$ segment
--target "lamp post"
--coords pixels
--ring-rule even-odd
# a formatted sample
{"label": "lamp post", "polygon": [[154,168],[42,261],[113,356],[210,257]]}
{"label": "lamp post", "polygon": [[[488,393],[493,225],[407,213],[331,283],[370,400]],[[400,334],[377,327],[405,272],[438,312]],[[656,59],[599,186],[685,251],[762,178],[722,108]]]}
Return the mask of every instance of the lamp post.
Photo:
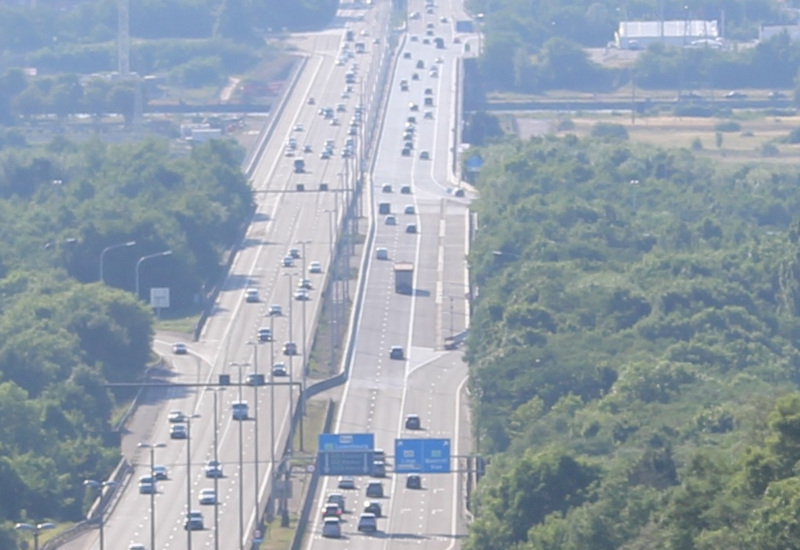
{"label": "lamp post", "polygon": [[[289,409],[290,415],[290,426],[288,446],[287,445],[289,457],[293,455],[293,437],[294,433],[293,424],[294,413],[293,390],[293,360],[294,354],[289,354],[289,369],[290,395],[289,393],[290,405]],[[295,273],[286,273],[285,276],[288,277],[289,287],[289,294],[290,298],[289,303],[289,319],[288,342],[293,342],[293,301],[292,294],[293,288],[292,283]]]}
{"label": "lamp post", "polygon": [[100,550],[104,550],[104,521],[105,507],[103,503],[104,498],[103,491],[105,487],[114,487],[119,484],[115,481],[105,481],[101,482],[96,480],[88,479],[83,482],[83,486],[91,487],[98,490],[99,500],[100,498],[99,507],[99,528]]}
{"label": "lamp post", "polygon": [[[244,420],[240,418],[238,431],[239,433],[238,465],[239,487],[239,546],[240,550],[244,550],[244,530],[243,515],[244,511],[243,494],[243,481],[244,477],[243,466],[243,424]],[[249,366],[249,363],[240,363],[232,362],[231,366],[239,369],[238,384],[238,399],[241,404],[242,401],[242,369]]]}
{"label": "lamp post", "polygon": [[[150,496],[150,548],[154,549],[156,548],[155,541],[155,494],[157,490],[155,480],[153,478],[153,487]],[[138,448],[148,448],[150,451],[150,469],[151,477],[154,468],[155,460],[155,449],[166,447],[166,443],[155,443],[151,444],[143,443],[139,443]]]}
{"label": "lamp post", "polygon": [[33,533],[34,545],[34,550],[39,550],[39,533],[44,530],[55,529],[55,524],[47,522],[45,523],[32,524],[26,523],[18,523],[15,525],[15,529],[23,531],[27,531]]}
{"label": "lamp post", "polygon": [[[270,459],[271,481],[270,485],[271,497],[268,501],[271,507],[268,516],[272,513],[272,506],[274,506],[275,467],[275,387],[274,380],[271,380],[270,387],[270,443]],[[270,373],[274,372],[275,355],[274,350],[275,335],[274,326],[274,316],[270,316],[270,331],[271,335],[270,344]]]}
{"label": "lamp post", "polygon": [[[186,467],[187,471],[186,476],[186,508],[187,518],[191,508],[191,430],[192,420],[196,415],[191,415],[186,418],[187,432],[187,439],[186,437],[187,444]],[[192,528],[186,529],[187,537],[187,549],[192,550]],[[215,500],[217,497],[215,493]]]}
{"label": "lamp post", "polygon": [[101,251],[99,263],[99,279],[101,283],[105,283],[104,276],[104,257],[106,253],[112,250],[124,247],[131,247],[135,245],[137,241],[129,241],[127,242],[114,244],[106,247]]}
{"label": "lamp post", "polygon": [[[218,453],[219,446],[218,441],[218,392],[226,390],[224,387],[208,387],[207,389],[213,392],[213,409],[214,437],[214,459],[216,467],[219,468]],[[214,549],[219,550],[219,506],[215,504],[214,513]],[[214,485],[215,497],[218,498],[218,487],[219,473],[215,471],[214,480]]]}
{"label": "lamp post", "polygon": [[140,298],[140,288],[139,281],[140,265],[145,261],[149,259],[165,256],[168,256],[172,254],[172,250],[168,250],[149,255],[144,256],[139,259],[136,264],[135,271],[135,293],[137,300]]}
{"label": "lamp post", "polygon": [[255,418],[254,423],[254,444],[255,450],[254,471],[255,475],[254,486],[254,502],[255,506],[256,522],[258,522],[259,500],[259,496],[258,492],[259,488],[259,430],[258,421],[259,417],[258,410],[258,387],[260,384],[258,361],[258,343],[253,341],[248,341],[247,345],[252,346],[254,353],[254,368],[255,378],[253,387],[254,409],[254,414]]}

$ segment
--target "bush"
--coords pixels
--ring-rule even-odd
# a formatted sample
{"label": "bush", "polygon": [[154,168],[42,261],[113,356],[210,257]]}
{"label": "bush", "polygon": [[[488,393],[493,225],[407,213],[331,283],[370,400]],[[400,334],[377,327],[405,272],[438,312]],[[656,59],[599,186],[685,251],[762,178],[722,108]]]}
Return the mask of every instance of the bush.
{"label": "bush", "polygon": [[800,143],[800,127],[793,129],[783,141],[787,143],[793,144]]}
{"label": "bush", "polygon": [[694,151],[702,151],[704,148],[702,141],[699,137],[695,137],[691,144],[691,150]]}
{"label": "bush", "polygon": [[741,131],[741,126],[738,122],[734,121],[723,121],[716,124],[714,128],[718,132],[737,132]]}
{"label": "bush", "polygon": [[592,138],[607,139],[628,140],[629,136],[626,128],[622,124],[603,122],[598,122],[593,126],[590,134]]}
{"label": "bush", "polygon": [[761,155],[764,157],[773,157],[777,156],[781,153],[778,148],[774,143],[768,142],[763,145],[761,149]]}

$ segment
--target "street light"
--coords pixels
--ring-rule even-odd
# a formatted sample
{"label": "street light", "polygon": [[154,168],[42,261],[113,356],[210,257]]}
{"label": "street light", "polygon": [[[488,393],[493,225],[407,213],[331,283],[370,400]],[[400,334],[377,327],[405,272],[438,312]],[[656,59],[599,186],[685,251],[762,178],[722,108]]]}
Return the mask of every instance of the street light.
{"label": "street light", "polygon": [[[218,451],[219,447],[218,440],[218,392],[226,390],[224,387],[209,387],[205,389],[213,392],[214,400],[213,406],[214,408],[213,414],[214,432],[214,455],[215,467],[219,469]],[[219,505],[215,505],[214,512],[214,549],[219,550]],[[215,471],[214,480],[214,484],[215,498],[218,498],[218,487],[219,473]]]}
{"label": "street light", "polygon": [[150,495],[150,536],[150,548],[154,549],[156,548],[155,541],[155,494],[157,490],[156,481],[153,476],[153,472],[155,463],[154,457],[156,448],[162,448],[166,447],[166,443],[155,443],[151,444],[143,443],[139,443],[138,448],[146,448],[150,450],[150,473],[153,485]]}
{"label": "street light", "polygon": [[[188,515],[191,510],[191,427],[193,418],[197,417],[197,415],[189,415],[186,419],[187,430],[186,435],[187,446],[186,467],[187,471],[186,478],[187,485],[186,490],[187,507],[186,511]],[[187,549],[192,550],[192,533],[194,529],[190,528],[186,529],[187,535]],[[215,499],[218,498],[215,492]]]}
{"label": "street light", "polygon": [[252,346],[254,353],[254,372],[255,374],[253,387],[254,409],[254,428],[255,432],[254,437],[255,454],[254,467],[255,478],[254,483],[254,497],[256,520],[258,520],[259,500],[259,496],[258,492],[259,488],[259,431],[258,420],[260,415],[258,413],[258,388],[260,381],[258,363],[258,343],[253,341],[248,341],[247,345]]}
{"label": "street light", "polygon": [[[238,468],[239,482],[239,546],[240,550],[244,550],[244,531],[243,516],[244,512],[243,495],[243,484],[242,480],[244,479],[243,464],[243,419],[239,417],[239,439],[238,460],[239,464]],[[242,369],[249,366],[249,363],[240,363],[232,362],[230,367],[239,368],[238,387],[238,397],[239,403],[242,403]]]}
{"label": "street light", "polygon": [[165,256],[168,256],[172,254],[172,250],[168,250],[149,255],[144,256],[139,259],[136,264],[135,271],[135,293],[137,300],[140,298],[140,288],[139,281],[140,265],[145,261],[149,259]]}
{"label": "street light", "polygon": [[30,524],[28,523],[18,523],[15,525],[15,529],[25,531],[32,532],[34,540],[34,550],[39,550],[38,538],[39,540],[39,533],[44,530],[49,530],[55,528],[55,524],[47,522],[47,523]]}
{"label": "street light", "polygon": [[98,490],[99,500],[99,526],[100,550],[104,550],[104,523],[105,507],[103,502],[104,498],[103,491],[105,487],[114,487],[118,485],[118,482],[114,481],[104,481],[102,482],[90,479],[88,479],[83,482],[83,486],[91,487]]}
{"label": "street light", "polygon": [[114,244],[106,247],[101,251],[99,263],[99,279],[101,283],[105,283],[104,276],[104,257],[106,253],[112,250],[124,247],[131,247],[135,245],[137,241],[129,241],[127,242]]}
{"label": "street light", "polygon": [[[288,452],[289,456],[293,456],[293,441],[294,431],[293,420],[294,416],[293,385],[293,360],[294,354],[289,354],[289,378],[290,386],[289,390],[290,408],[289,406],[290,418],[290,425],[288,447]],[[289,319],[288,342],[293,342],[293,301],[292,297],[293,289],[292,283],[295,273],[285,273],[284,276],[288,277],[289,287]]]}

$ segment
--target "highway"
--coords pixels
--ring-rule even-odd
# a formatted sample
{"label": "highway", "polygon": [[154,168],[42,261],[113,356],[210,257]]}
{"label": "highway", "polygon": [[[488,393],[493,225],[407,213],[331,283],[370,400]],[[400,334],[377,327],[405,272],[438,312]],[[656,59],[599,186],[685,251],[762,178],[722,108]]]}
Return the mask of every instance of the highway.
{"label": "highway", "polygon": [[[134,543],[161,550],[176,548],[248,548],[256,527],[257,510],[263,510],[270,491],[270,479],[288,438],[290,410],[297,405],[299,385],[303,384],[303,362],[311,342],[331,259],[332,245],[350,187],[347,176],[355,173],[355,158],[342,158],[349,122],[359,101],[366,100],[377,72],[378,46],[360,35],[360,30],[385,28],[389,7],[368,10],[341,10],[332,29],[300,38],[310,54],[252,176],[258,206],[198,342],[190,343],[187,355],[172,355],[170,342],[156,342],[156,351],[166,356],[170,368],[154,373],[153,380],[173,384],[169,387],[146,391],[131,423],[149,428],[136,436],[147,445],[163,443],[164,447],[139,449],[129,456],[136,470],[104,523],[105,541],[111,548],[125,548]],[[151,451],[155,463],[168,467],[169,479],[158,483],[153,516],[150,495],[139,494],[137,480],[150,472]],[[264,373],[269,381],[272,363],[285,360],[289,376],[274,379],[282,384],[250,388],[237,383],[252,373]],[[337,65],[346,27],[368,44],[367,52]],[[180,410],[189,415],[189,439],[170,439],[169,410]],[[99,549],[98,532],[94,529],[64,546],[69,549]],[[205,528],[197,531],[184,531],[186,509],[202,511]],[[226,475],[216,481],[205,477],[204,466],[216,452]],[[304,303],[290,299],[301,277],[311,279],[310,300]],[[241,399],[248,401],[250,418],[244,422],[232,419],[232,403]],[[218,505],[199,505],[200,490],[217,486]],[[345,75],[357,63],[358,86],[344,98]],[[334,125],[317,113],[320,107],[344,105],[335,115],[342,123]],[[229,374],[233,384],[218,392],[205,386],[217,383],[220,374]],[[258,343],[257,330],[261,327],[272,327],[274,343]],[[292,267],[283,267],[282,261],[291,247],[303,251]],[[298,344],[299,356],[283,357],[281,349],[290,340]],[[330,159],[324,160],[319,155],[328,139],[336,145]],[[323,273],[309,274],[306,268],[311,261],[320,261]],[[292,156],[285,155],[289,138],[296,138],[298,151]],[[294,161],[302,155],[306,165],[303,174],[294,173]],[[258,302],[245,301],[246,289],[258,289]],[[282,315],[268,316],[271,304],[281,305]],[[319,191],[320,183],[328,183],[328,191]],[[367,117],[362,126],[373,123]],[[302,153],[305,144],[311,152]]]}
{"label": "highway", "polygon": [[[472,452],[465,396],[467,369],[459,351],[443,351],[444,338],[464,331],[468,322],[468,284],[465,261],[468,248],[468,197],[455,198],[450,172],[455,145],[453,131],[455,124],[456,74],[461,47],[454,43],[453,17],[463,17],[457,4],[442,2],[430,15],[421,0],[410,0],[409,13],[419,12],[421,17],[408,20],[408,29],[395,68],[372,179],[372,204],[376,234],[371,255],[351,371],[334,431],[338,433],[375,433],[375,447],[384,449],[389,457],[389,476],[383,479],[386,497],[379,499],[384,517],[378,518],[378,531],[373,534],[358,533],[356,526],[366,498],[364,489],[371,478],[357,477],[355,490],[339,490],[334,476],[321,479],[312,526],[306,540],[306,548],[394,548],[415,547],[453,549],[467,532],[464,514],[463,473],[422,475],[422,490],[405,488],[406,476],[392,473],[395,438],[450,438],[452,455],[463,456]],[[327,494],[341,491],[347,499],[347,513],[343,515],[341,540],[322,538],[321,510]],[[410,296],[395,293],[392,264],[399,261],[415,264],[414,292]],[[405,143],[404,131],[408,123],[416,127],[411,156],[400,155]],[[397,224],[388,226],[386,216],[377,213],[377,204],[388,201]],[[422,430],[407,430],[403,422],[408,414],[420,415]],[[389,349],[396,344],[405,348],[406,360],[390,360]],[[426,32],[431,24],[434,36],[444,37],[445,49],[437,49]],[[376,259],[377,248],[387,248],[389,260]],[[464,459],[453,458],[452,470],[465,469]],[[411,185],[411,194],[399,193],[402,185]],[[407,233],[407,224],[416,224],[417,233]],[[425,97],[432,97],[433,106],[424,106]],[[401,81],[407,81],[408,91],[402,90]],[[431,159],[420,158],[424,150]],[[438,77],[430,72],[435,66]]]}

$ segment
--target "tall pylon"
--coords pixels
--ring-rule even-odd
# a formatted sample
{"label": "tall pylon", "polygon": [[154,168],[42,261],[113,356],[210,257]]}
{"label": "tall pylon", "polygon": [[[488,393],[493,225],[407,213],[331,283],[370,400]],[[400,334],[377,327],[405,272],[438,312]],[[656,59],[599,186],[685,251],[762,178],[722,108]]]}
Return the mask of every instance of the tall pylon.
{"label": "tall pylon", "polygon": [[129,12],[129,0],[118,0],[118,70],[120,77],[127,78],[130,73],[130,57]]}

